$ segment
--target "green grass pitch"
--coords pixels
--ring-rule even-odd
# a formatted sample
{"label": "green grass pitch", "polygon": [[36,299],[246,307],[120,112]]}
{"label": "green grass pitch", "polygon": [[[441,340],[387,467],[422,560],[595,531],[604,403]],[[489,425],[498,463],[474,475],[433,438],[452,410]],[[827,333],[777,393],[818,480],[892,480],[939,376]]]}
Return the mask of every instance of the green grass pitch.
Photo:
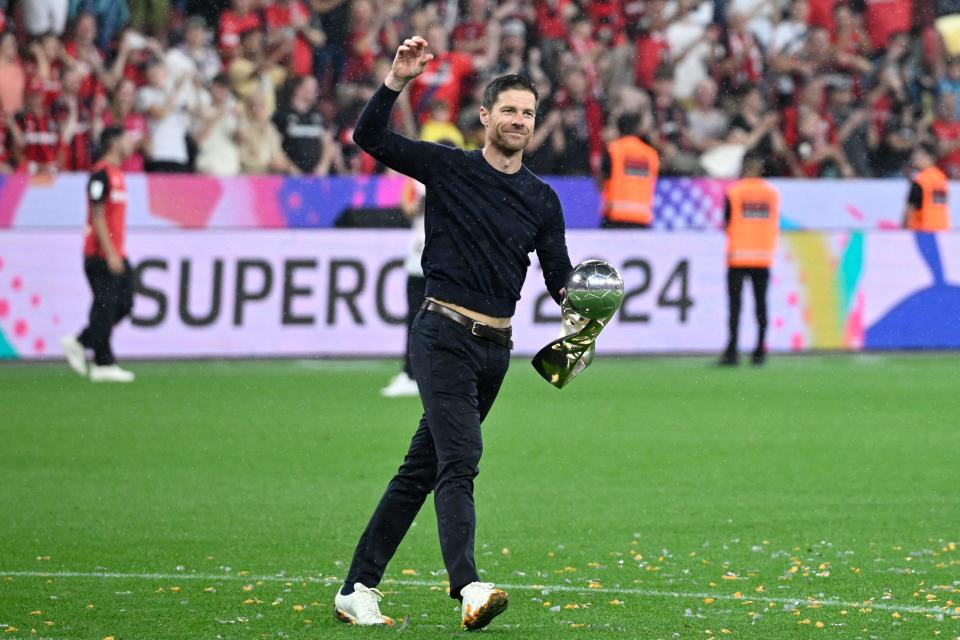
{"label": "green grass pitch", "polygon": [[[478,560],[485,578],[507,587],[511,607],[482,634],[521,639],[864,638],[960,638],[960,361],[953,355],[774,358],[766,369],[715,370],[703,359],[601,359],[562,392],[539,380],[526,359],[517,358],[484,430],[485,451],[477,484]],[[362,629],[342,625],[331,615],[332,599],[365,521],[404,452],[419,415],[419,400],[385,400],[376,393],[397,367],[393,362],[135,363],[139,381],[128,387],[90,385],[59,363],[0,367],[0,638],[50,638],[67,640],[203,638],[460,638],[458,608],[446,595],[432,504],[429,500],[382,583],[384,612],[399,620],[395,629]]]}

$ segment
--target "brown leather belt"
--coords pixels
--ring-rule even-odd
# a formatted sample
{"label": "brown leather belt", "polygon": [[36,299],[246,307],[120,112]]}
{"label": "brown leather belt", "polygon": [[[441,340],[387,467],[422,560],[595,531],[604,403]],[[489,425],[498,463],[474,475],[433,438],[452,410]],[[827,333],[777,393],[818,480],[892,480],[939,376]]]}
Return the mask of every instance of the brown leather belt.
{"label": "brown leather belt", "polygon": [[511,339],[512,333],[511,328],[499,329],[474,320],[452,309],[429,300],[425,300],[421,306],[422,310],[439,314],[448,318],[468,329],[473,336],[488,340],[512,350],[513,344]]}

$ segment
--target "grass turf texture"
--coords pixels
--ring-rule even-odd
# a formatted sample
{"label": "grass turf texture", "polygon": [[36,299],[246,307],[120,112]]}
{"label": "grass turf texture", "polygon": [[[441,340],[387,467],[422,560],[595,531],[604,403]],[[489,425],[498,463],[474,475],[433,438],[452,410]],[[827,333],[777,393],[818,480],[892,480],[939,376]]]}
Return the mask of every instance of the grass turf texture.
{"label": "grass turf texture", "polygon": [[[560,392],[538,379],[526,360],[517,358],[485,428],[485,452],[476,488],[479,523],[477,557],[486,579],[512,585],[510,610],[483,633],[516,638],[954,638],[960,636],[960,464],[960,362],[952,356],[776,357],[766,369],[715,370],[702,359],[598,360],[585,375]],[[139,381],[128,387],[90,385],[59,364],[0,367],[0,515],[0,638],[287,638],[460,637],[457,606],[445,593],[431,500],[427,504],[390,567],[382,610],[398,619],[398,629],[363,629],[341,625],[331,615],[332,598],[366,519],[401,459],[419,414],[419,400],[386,400],[376,394],[397,366],[386,362],[134,364]]]}

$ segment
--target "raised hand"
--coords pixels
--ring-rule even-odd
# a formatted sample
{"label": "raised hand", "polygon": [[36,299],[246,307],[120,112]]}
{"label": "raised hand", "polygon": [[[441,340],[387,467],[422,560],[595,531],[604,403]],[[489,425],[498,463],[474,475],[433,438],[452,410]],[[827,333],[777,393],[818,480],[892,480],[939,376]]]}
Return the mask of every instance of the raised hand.
{"label": "raised hand", "polygon": [[427,64],[434,58],[433,54],[425,52],[428,46],[427,41],[418,35],[407,39],[399,46],[390,72],[384,82],[391,90],[400,91],[408,83],[423,72]]}

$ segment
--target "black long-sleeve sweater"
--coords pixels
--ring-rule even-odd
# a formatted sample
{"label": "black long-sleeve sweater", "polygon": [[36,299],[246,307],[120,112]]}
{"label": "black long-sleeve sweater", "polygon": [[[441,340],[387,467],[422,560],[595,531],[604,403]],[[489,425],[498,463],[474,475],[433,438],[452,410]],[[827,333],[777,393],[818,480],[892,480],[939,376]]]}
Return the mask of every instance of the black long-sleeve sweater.
{"label": "black long-sleeve sweater", "polygon": [[488,163],[479,150],[469,152],[432,143],[411,140],[389,129],[390,114],[398,93],[382,85],[366,106],[354,131],[354,142],[382,163],[426,185],[425,214],[426,240],[422,261],[426,284],[426,295],[495,317],[513,316],[530,261],[528,254],[536,249],[548,290],[557,302],[561,301],[560,291],[572,269],[565,241],[565,226],[560,202],[554,190],[524,166],[514,174],[501,173]]}

